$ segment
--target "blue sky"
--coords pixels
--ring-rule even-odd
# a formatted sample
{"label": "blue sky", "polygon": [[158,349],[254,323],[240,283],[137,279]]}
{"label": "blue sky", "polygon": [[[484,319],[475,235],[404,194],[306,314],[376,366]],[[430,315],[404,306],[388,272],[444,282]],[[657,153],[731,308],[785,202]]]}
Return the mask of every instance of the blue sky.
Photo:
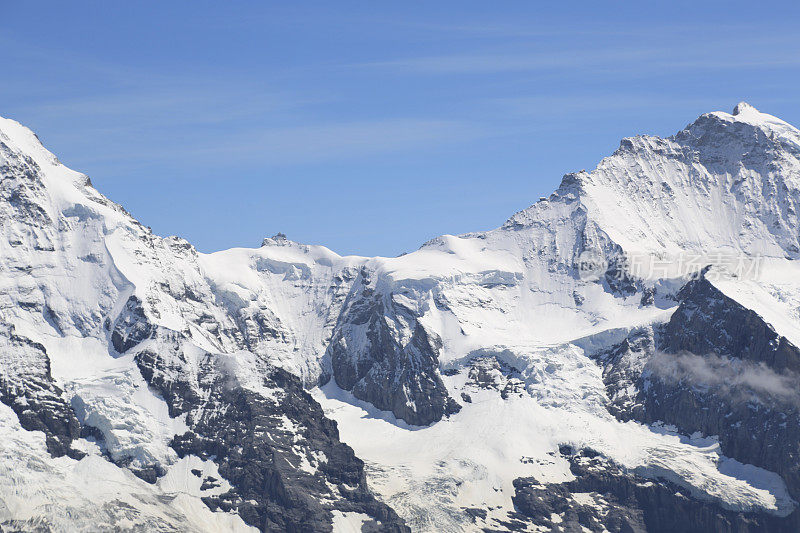
{"label": "blue sky", "polygon": [[654,8],[645,3],[543,2],[165,2],[0,2],[0,114],[28,124],[65,164],[88,174],[97,188],[162,235],[178,234],[207,252],[234,246],[258,246],[263,237],[282,231],[295,241],[325,245],[340,253],[396,256],[438,235],[490,229],[553,190],[565,172],[591,168],[618,146],[620,138],[641,133],[670,135],[705,111],[729,110],[740,100],[800,125],[800,6],[795,2],[670,2]]}

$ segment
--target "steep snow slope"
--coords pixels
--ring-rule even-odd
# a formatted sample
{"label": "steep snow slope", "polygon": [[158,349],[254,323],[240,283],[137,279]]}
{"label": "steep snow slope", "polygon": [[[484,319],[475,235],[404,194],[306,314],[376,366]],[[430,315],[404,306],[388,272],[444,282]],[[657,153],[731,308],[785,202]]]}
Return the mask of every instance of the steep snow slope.
{"label": "steep snow slope", "polygon": [[[671,479],[734,508],[747,509],[740,501],[760,501],[750,494],[737,502],[736,476],[749,481],[751,490],[766,490],[774,504],[758,504],[784,514],[794,507],[779,480],[757,469],[743,468],[750,476],[719,467],[732,461],[693,440],[674,442],[665,433],[618,423],[604,408],[606,389],[599,370],[588,357],[621,341],[632,331],[665,323],[675,308],[675,293],[691,274],[712,263],[738,276],[758,276],[765,269],[794,269],[784,258],[796,258],[800,135],[796,129],[743,103],[731,113],[708,113],[670,139],[641,136],[623,140],[619,150],[592,172],[567,175],[558,191],[488,233],[438,237],[415,252],[396,258],[340,258],[292,243],[269,241],[259,251],[223,251],[202,260],[218,264],[216,272],[234,270],[223,265],[255,263],[261,257],[284,257],[286,248],[306,254],[291,259],[310,273],[360,269],[350,295],[360,305],[350,314],[347,303],[333,330],[333,342],[322,365],[338,385],[355,392],[356,398],[342,394],[330,384],[317,395],[344,431],[344,437],[369,464],[379,491],[416,526],[442,529],[444,519],[456,531],[471,517],[460,508],[498,506],[511,510],[512,480],[527,473],[548,480],[568,475],[567,460],[554,460],[555,475],[527,458],[547,459],[562,442],[591,447],[629,468]],[[435,342],[423,350],[451,377],[429,387],[462,403],[462,412],[421,431],[393,417],[424,424],[437,421],[447,410],[425,409],[431,396],[406,389],[401,402],[385,402],[386,385],[375,392],[356,383],[358,365],[386,352],[386,337],[409,347],[419,324]],[[475,359],[487,357],[514,368],[525,407],[517,414],[508,398],[497,398],[497,411],[487,411],[467,377]],[[727,292],[776,293],[765,280],[728,278],[717,282]],[[767,303],[757,309],[782,332],[797,327],[796,312],[769,312]],[[781,286],[782,298],[791,300],[798,292],[790,274]],[[376,381],[403,382],[403,375],[382,371]],[[322,320],[299,325],[297,331],[321,331]],[[251,291],[260,285],[250,274],[237,273]],[[395,413],[380,415],[358,398]],[[519,428],[529,428],[536,434],[553,434],[549,439],[525,435]],[[343,352],[355,362],[337,364],[335,355]],[[431,431],[442,436],[442,444],[432,445]],[[316,336],[311,354],[326,345]],[[475,427],[489,422],[492,429],[484,433]],[[597,264],[581,271],[587,258]],[[424,450],[420,460],[410,450]],[[419,357],[418,350],[401,356]],[[692,473],[680,465],[694,464]],[[405,443],[396,449],[385,443]],[[338,342],[345,348],[332,353]],[[473,401],[462,401],[462,391]],[[377,314],[384,322],[369,320]],[[358,287],[364,277],[366,290]]]}
{"label": "steep snow slope", "polygon": [[[43,431],[46,439],[7,445],[6,456],[36,453],[65,472],[90,462],[132,481],[108,481],[126,495],[143,490],[174,502],[153,509],[164,529],[184,527],[186,506],[174,506],[177,493],[194,507],[204,501],[221,527],[284,527],[301,514],[314,516],[305,528],[403,528],[395,513],[370,495],[359,463],[299,383],[304,383],[366,465],[367,482],[416,531],[567,527],[578,507],[598,517],[581,527],[613,529],[609,518],[653,526],[651,497],[664,507],[682,505],[698,524],[716,528],[716,519],[757,528],[796,522],[798,490],[787,457],[759,457],[738,444],[737,436],[709,432],[717,426],[658,425],[667,416],[655,407],[673,401],[673,384],[648,379],[670,346],[722,348],[710,328],[676,340],[673,330],[690,308],[703,311],[721,339],[743,324],[775,332],[789,358],[800,341],[797,204],[800,199],[800,131],[741,103],[732,113],[709,113],[669,139],[643,136],[627,139],[593,171],[567,175],[556,192],[488,232],[436,238],[414,252],[395,258],[340,257],[326,248],[295,243],[278,234],[259,247],[202,254],[181,238],[159,238],[93,189],[86,178],[61,166],[28,130],[9,120],[0,121],[0,206],[5,239],[0,240],[0,334],[6,352],[0,374],[3,398],[25,429]],[[0,507],[0,520],[49,519],[56,529],[64,528],[41,507],[8,504]],[[627,518],[607,513],[607,506],[627,484],[644,488]],[[550,509],[535,487],[572,492],[570,507],[532,517],[530,508]],[[703,274],[715,290],[679,291],[696,273],[713,263]],[[587,461],[617,484],[600,490]],[[97,512],[77,499],[72,512],[91,521]],[[263,473],[266,491],[242,474],[254,468]],[[25,435],[9,412],[5,432]],[[142,524],[151,519],[144,510],[130,520]],[[782,439],[779,422],[768,436]],[[282,461],[262,459],[262,448]],[[789,414],[785,406],[772,409],[776,416]],[[253,453],[235,450],[245,440]]]}
{"label": "steep snow slope", "polygon": [[[14,476],[5,476],[3,519],[40,523],[61,529],[94,529],[98,524],[139,523],[155,529],[194,523],[199,530],[205,528],[192,516],[205,506],[197,499],[166,509],[164,492],[99,457],[100,450],[92,435],[81,439],[75,415],[103,433],[103,451],[112,459],[124,459],[136,469],[145,469],[155,462],[168,464],[178,457],[166,444],[181,428],[182,420],[170,418],[163,401],[152,394],[129,357],[116,358],[111,355],[104,322],[116,316],[135,287],[116,266],[109,245],[125,239],[150,238],[149,232],[93,190],[86,177],[65,168],[43,148],[32,133],[15,122],[4,119],[0,123],[0,151],[2,174],[2,222],[4,239],[0,240],[0,299],[6,351],[3,368],[4,403],[11,404],[19,414],[28,410],[45,412],[48,404],[61,405],[73,422],[58,426],[45,418],[47,441],[61,441],[54,454],[68,457],[49,459],[37,434],[21,431],[13,414],[4,406],[4,468],[18,470]],[[33,355],[11,367],[8,357],[20,351],[20,344],[28,345],[45,368],[39,375],[31,375]],[[238,516],[228,515],[208,519],[230,529],[248,529]],[[30,465],[19,472],[18,464]],[[150,502],[137,507],[146,498]]]}
{"label": "steep snow slope", "polygon": [[[11,483],[0,497],[0,521],[29,521],[62,530],[70,529],[68,517],[88,527],[187,530],[196,522],[196,506],[216,512],[199,529],[283,528],[290,522],[308,530],[326,530],[334,518],[332,511],[364,514],[393,530],[405,530],[392,511],[373,499],[366,487],[360,461],[338,439],[338,432],[295,378],[248,348],[259,347],[251,332],[264,339],[274,312],[248,317],[230,314],[228,296],[205,277],[193,246],[178,238],[159,238],[97,192],[85,176],[67,169],[42,147],[32,132],[5,118],[0,123],[0,220],[5,238],[0,241],[0,343],[5,351],[0,368],[0,400],[15,412],[23,429],[44,431],[46,446],[9,437],[3,444],[6,457],[26,457],[37,450],[59,459],[53,470],[60,479],[58,493],[48,494],[39,504],[38,491],[48,492],[49,485]],[[83,470],[108,492],[124,494],[100,508],[80,485]],[[165,510],[153,517],[129,502],[146,497]],[[57,496],[73,492],[87,497],[71,499]],[[186,469],[186,461],[209,465]],[[132,474],[151,484],[142,486]]]}
{"label": "steep snow slope", "polygon": [[351,283],[367,259],[358,257],[341,257],[324,247],[301,245],[279,236],[265,240],[260,249],[232,249],[212,254],[197,254],[201,271],[210,284],[217,300],[231,312],[240,326],[248,348],[300,376],[308,383],[316,383],[321,375],[320,356],[325,350]]}
{"label": "steep snow slope", "polygon": [[[692,272],[714,262],[736,274],[768,275],[758,269],[791,271],[795,265],[782,259],[796,257],[800,134],[789,125],[740,103],[734,114],[707,114],[672,138],[639,137],[622,141],[620,149],[591,172],[567,175],[556,194],[513,216],[502,228],[485,233],[435,239],[417,252],[395,259],[376,260],[392,299],[402,298],[425,326],[443,340],[439,358],[443,369],[458,373],[445,381],[449,393],[464,405],[461,412],[427,430],[409,431],[375,417],[368,407],[354,408],[334,390],[324,389],[323,402],[343,428],[344,437],[373,468],[383,494],[413,525],[442,530],[445,513],[453,531],[464,527],[464,507],[512,509],[513,479],[530,474],[543,483],[569,475],[566,459],[550,459],[562,443],[591,448],[647,477],[663,477],[740,510],[735,484],[743,481],[754,490],[766,490],[785,514],[795,507],[778,479],[758,469],[724,467],[733,463],[717,449],[690,439],[673,442],[664,433],[617,422],[604,408],[606,385],[588,356],[623,340],[630,331],[666,322],[675,308],[674,294]],[[772,294],[789,303],[780,309],[758,296],[745,301],[790,339],[797,326],[797,278],[788,275],[778,289],[766,279],[718,280],[727,293]],[[486,411],[483,387],[467,381],[472,360],[488,355],[515,369],[515,378],[528,406],[516,411],[496,393],[497,410]],[[582,276],[578,269],[587,255],[603,268]],[[373,440],[365,427],[374,427],[388,436]],[[401,449],[386,448],[385,442],[405,442]],[[472,402],[460,400],[464,391]],[[758,501],[750,494],[742,500]]]}
{"label": "steep snow slope", "polygon": [[798,165],[800,134],[797,129],[774,117],[760,113],[744,102],[737,106],[732,115],[720,112],[704,115],[681,132],[668,139],[643,136],[623,140],[617,153],[601,162],[597,169],[588,175],[581,176],[593,217],[608,235],[628,252],[668,253],[736,251],[779,257],[798,257],[797,215],[800,169]]}

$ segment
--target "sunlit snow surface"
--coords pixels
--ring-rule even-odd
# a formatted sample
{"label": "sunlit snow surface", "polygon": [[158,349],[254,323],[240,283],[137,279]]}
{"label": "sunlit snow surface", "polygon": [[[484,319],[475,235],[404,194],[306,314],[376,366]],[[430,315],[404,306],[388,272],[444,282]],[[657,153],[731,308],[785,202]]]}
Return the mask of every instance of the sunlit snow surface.
{"label": "sunlit snow surface", "polygon": [[136,477],[126,469],[119,468],[100,456],[91,442],[78,443],[85,451],[94,452],[78,461],[65,457],[54,459],[45,451],[42,433],[26,431],[19,427],[16,415],[7,406],[0,404],[0,493],[2,500],[0,515],[3,519],[25,520],[46,517],[49,524],[59,531],[81,531],[90,532],[130,527],[142,527],[146,530],[156,530],[168,523],[184,531],[226,531],[247,532],[256,530],[245,525],[237,515],[211,512],[199,498],[199,488],[191,485],[192,476],[184,466],[192,458],[186,458],[172,467],[165,478],[155,485],[151,485]]}
{"label": "sunlit snow surface", "polygon": [[[118,316],[130,295],[140,299],[151,322],[189,335],[196,350],[223,354],[246,387],[266,396],[273,394],[256,379],[262,361],[281,366],[313,385],[326,368],[324,353],[355,273],[364,267],[375,274],[377,291],[417,315],[422,326],[442,340],[441,368],[452,372],[442,377],[452,397],[471,396],[460,412],[428,427],[412,427],[340,390],[332,380],[313,394],[337,423],[342,437],[366,463],[369,485],[417,531],[459,531],[469,527],[463,507],[489,508],[489,520],[512,510],[513,480],[526,475],[552,483],[571,478],[567,462],[558,454],[558,445],[588,446],[644,476],[666,478],[728,508],[788,514],[795,506],[778,475],[721,456],[714,436],[679,436],[666,429],[616,421],[607,411],[601,371],[588,355],[622,340],[631,329],[666,322],[677,305],[669,297],[687,279],[685,271],[651,272],[645,281],[657,289],[655,305],[641,306],[641,293],[626,298],[574,273],[578,253],[589,250],[604,258],[616,251],[663,260],[690,254],[737,253],[764,262],[758,279],[723,278],[714,282],[725,294],[762,315],[781,335],[800,342],[797,201],[800,197],[800,132],[777,119],[740,104],[737,114],[709,113],[672,138],[638,137],[628,139],[593,172],[571,175],[554,195],[513,216],[503,227],[485,233],[438,237],[417,251],[397,258],[342,257],[323,247],[301,245],[281,238],[267,239],[262,247],[201,254],[179,238],[160,239],[94,190],[84,176],[63,167],[26,128],[0,118],[0,139],[10,148],[0,161],[29,157],[39,165],[42,188],[19,187],[42,211],[42,229],[31,232],[10,213],[2,213],[6,239],[0,240],[0,309],[3,321],[47,349],[54,376],[80,415],[105,434],[107,454],[166,465],[168,474],[151,486],[102,458],[94,442],[79,443],[89,455],[81,460],[49,458],[40,433],[22,431],[12,410],[0,406],[0,519],[49,516],[57,526],[73,520],[78,531],[105,519],[103,503],[118,500],[140,509],[143,517],[204,531],[247,530],[240,518],[205,508],[195,469],[217,475],[215,464],[190,457],[179,460],[167,442],[186,429],[183,420],[170,418],[164,401],[149,391],[130,354],[115,354],[102,321]],[[466,368],[475,357],[491,355],[520,370],[524,392],[502,399],[498,391],[478,389],[466,383]],[[357,531],[365,517],[337,511],[332,524],[337,531]],[[410,337],[410,326],[399,319],[391,325],[398,340]],[[237,337],[224,333],[238,329],[254,336],[247,350]],[[267,324],[275,334],[256,338],[255,323]],[[187,372],[196,371],[190,350]]]}
{"label": "sunlit snow surface", "polygon": [[542,482],[559,482],[573,479],[567,461],[557,453],[560,444],[592,448],[644,476],[665,478],[690,488],[697,497],[716,501],[728,509],[768,509],[784,516],[795,507],[780,476],[762,469],[740,464],[721,455],[715,438],[683,437],[658,428],[654,430],[637,423],[620,423],[608,414],[603,407],[603,384],[597,367],[587,361],[580,350],[570,344],[529,354],[527,388],[530,395],[502,399],[498,391],[467,387],[457,375],[446,382],[452,392],[467,391],[471,399],[458,414],[429,427],[412,427],[329,384],[315,394],[327,413],[338,422],[343,438],[367,464],[370,484],[417,529],[435,531],[460,531],[469,527],[460,508],[490,508],[499,519],[512,509],[513,479],[530,475]]}

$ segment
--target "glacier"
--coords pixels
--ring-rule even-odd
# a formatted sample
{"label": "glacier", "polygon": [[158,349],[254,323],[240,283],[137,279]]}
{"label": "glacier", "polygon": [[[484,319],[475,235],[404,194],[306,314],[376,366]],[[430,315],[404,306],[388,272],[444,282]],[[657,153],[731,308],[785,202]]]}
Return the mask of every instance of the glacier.
{"label": "glacier", "polygon": [[800,130],[742,102],[732,112],[707,113],[670,138],[629,137],[592,171],[567,174],[557,190],[489,232],[441,236],[398,258],[341,256],[324,247],[293,242],[280,233],[258,246],[203,254],[181,237],[160,237],[97,191],[86,176],[63,166],[26,127],[0,118],[0,347],[0,526],[4,530],[107,531],[607,531],[796,531],[800,523],[800,402],[744,378],[727,386],[699,372],[678,375],[676,364],[776,379],[793,391],[800,382],[800,223]]}

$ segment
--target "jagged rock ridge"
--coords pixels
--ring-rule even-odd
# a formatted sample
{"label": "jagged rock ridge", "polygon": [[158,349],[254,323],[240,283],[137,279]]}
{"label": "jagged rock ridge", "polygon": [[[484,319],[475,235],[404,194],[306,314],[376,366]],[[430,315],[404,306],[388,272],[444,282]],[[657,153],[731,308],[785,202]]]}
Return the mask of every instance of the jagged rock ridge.
{"label": "jagged rock ridge", "polygon": [[278,234],[260,247],[202,254],[181,238],[159,238],[95,190],[87,178],[62,166],[29,131],[13,121],[0,119],[0,219],[6,239],[0,240],[0,401],[0,429],[6,443],[0,454],[0,523],[10,529],[111,530],[127,527],[155,530],[421,530],[428,531],[560,529],[659,531],[681,518],[704,529],[751,531],[796,529],[798,513],[796,382],[800,336],[797,205],[800,200],[800,131],[742,103],[732,113],[708,113],[668,139],[646,136],[627,139],[593,171],[566,175],[558,190],[490,232],[440,237],[399,258],[342,257],[323,247],[300,245]]}

